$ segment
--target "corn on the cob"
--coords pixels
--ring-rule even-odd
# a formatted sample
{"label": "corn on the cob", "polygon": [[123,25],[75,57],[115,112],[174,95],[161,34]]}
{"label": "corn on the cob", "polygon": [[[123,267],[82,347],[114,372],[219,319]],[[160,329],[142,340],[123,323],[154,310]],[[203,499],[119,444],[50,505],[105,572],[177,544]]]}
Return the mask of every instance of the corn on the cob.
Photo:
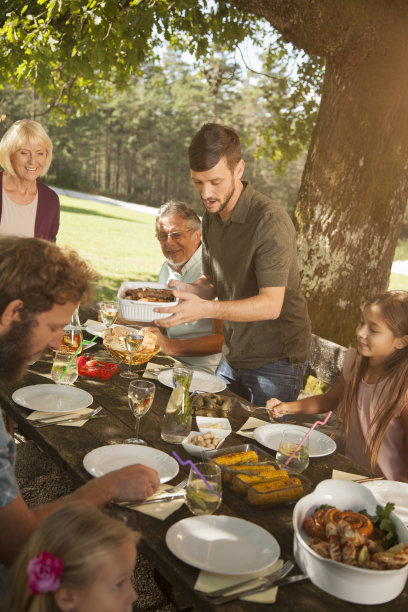
{"label": "corn on the cob", "polygon": [[258,461],[258,454],[254,451],[245,451],[247,452],[233,453],[214,458],[213,459],[217,464],[226,466],[231,465],[236,465],[246,463],[253,463]]}
{"label": "corn on the cob", "polygon": [[271,465],[260,463],[254,463],[256,464],[240,465],[228,465],[226,469],[232,472],[247,473],[252,472],[256,473],[262,471],[276,471],[279,469],[273,465]]}
{"label": "corn on the cob", "polygon": [[289,477],[287,472],[280,470],[276,469],[268,470],[261,470],[260,467],[258,473],[249,475],[241,474],[233,476],[232,483],[233,489],[238,492],[246,492],[248,488],[247,485],[252,486],[257,483],[265,483],[273,481],[278,481],[287,480]]}
{"label": "corn on the cob", "polygon": [[248,500],[250,504],[257,505],[276,504],[288,501],[298,500],[303,495],[303,487],[300,478],[292,477],[290,478],[263,483],[253,484],[248,491]]}

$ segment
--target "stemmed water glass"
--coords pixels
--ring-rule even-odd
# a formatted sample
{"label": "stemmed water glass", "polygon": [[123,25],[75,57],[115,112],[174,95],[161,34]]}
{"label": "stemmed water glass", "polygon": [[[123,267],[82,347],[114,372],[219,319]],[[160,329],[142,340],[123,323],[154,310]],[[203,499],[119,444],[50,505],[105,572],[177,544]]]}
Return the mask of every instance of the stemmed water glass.
{"label": "stemmed water glass", "polygon": [[143,341],[143,337],[137,334],[130,334],[124,337],[127,350],[129,353],[129,362],[128,369],[125,371],[120,373],[120,376],[126,378],[137,378],[138,376],[137,374],[132,372],[132,367],[133,357],[134,353],[138,350],[140,346]]}
{"label": "stemmed water glass", "polygon": [[130,382],[128,391],[129,407],[136,419],[135,430],[135,438],[125,440],[125,443],[129,443],[143,445],[147,443],[139,437],[140,420],[144,414],[146,414],[152,405],[155,393],[155,383],[140,379]]}
{"label": "stemmed water glass", "polygon": [[102,322],[103,322],[107,329],[111,329],[112,326],[115,322],[117,318],[118,312],[118,308],[117,304],[110,302],[104,302],[99,304],[99,310]]}

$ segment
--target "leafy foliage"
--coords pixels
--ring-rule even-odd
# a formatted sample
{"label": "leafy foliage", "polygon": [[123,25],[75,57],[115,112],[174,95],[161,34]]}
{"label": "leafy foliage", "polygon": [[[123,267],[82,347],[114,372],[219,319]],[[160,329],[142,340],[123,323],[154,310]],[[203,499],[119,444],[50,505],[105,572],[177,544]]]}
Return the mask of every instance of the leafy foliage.
{"label": "leafy foliage", "polygon": [[[74,115],[78,117],[93,109],[100,108],[101,103],[141,79],[143,83],[154,73],[152,66],[160,64],[163,58],[160,52],[165,41],[168,47],[193,54],[210,88],[216,89],[216,96],[206,96],[210,111],[205,119],[212,120],[223,116],[226,110],[222,87],[231,82],[240,98],[239,72],[226,58],[249,36],[258,48],[265,48],[265,68],[270,74],[258,83],[258,97],[255,103],[253,133],[246,132],[247,142],[259,158],[265,156],[277,163],[282,171],[289,160],[294,160],[308,143],[316,114],[318,92],[322,71],[318,60],[299,63],[298,74],[283,75],[289,52],[294,59],[297,52],[273,33],[267,22],[241,11],[222,1],[188,0],[71,0],[5,0],[0,19],[0,43],[2,47],[2,58],[0,62],[0,85],[7,83],[18,89],[31,85],[44,102],[43,112],[51,112],[55,120],[61,123]],[[196,113],[195,127],[203,118]],[[198,110],[195,99],[190,110]],[[173,82],[180,75],[170,75]]]}

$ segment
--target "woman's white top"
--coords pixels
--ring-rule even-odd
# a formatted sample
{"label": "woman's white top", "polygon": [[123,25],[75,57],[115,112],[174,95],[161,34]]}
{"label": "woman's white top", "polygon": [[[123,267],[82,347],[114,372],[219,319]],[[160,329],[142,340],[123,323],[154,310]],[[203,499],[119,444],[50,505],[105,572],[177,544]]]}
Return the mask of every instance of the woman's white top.
{"label": "woman's white top", "polygon": [[12,200],[4,189],[2,191],[2,210],[0,226],[0,234],[4,234],[30,237],[34,237],[35,224],[38,201],[38,191],[30,204],[23,205],[17,204]]}

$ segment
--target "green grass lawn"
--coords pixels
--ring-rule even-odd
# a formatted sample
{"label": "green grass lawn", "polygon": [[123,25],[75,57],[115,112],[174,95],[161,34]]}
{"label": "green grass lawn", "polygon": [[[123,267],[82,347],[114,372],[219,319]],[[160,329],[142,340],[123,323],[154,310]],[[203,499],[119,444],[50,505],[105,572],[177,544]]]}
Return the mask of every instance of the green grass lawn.
{"label": "green grass lawn", "polygon": [[121,282],[129,280],[156,280],[163,260],[163,256],[158,242],[155,236],[155,216],[101,203],[61,196],[61,222],[57,240],[58,245],[71,247],[78,251],[83,258],[87,260],[100,275],[96,293],[96,300],[109,300],[115,297]]}
{"label": "green grass lawn", "polygon": [[[109,300],[115,297],[121,282],[129,280],[143,280],[152,281],[156,280],[163,260],[163,256],[158,242],[155,236],[155,216],[101,203],[61,196],[61,223],[57,241],[60,246],[68,246],[78,251],[94,268],[100,275],[96,293],[96,300]],[[391,273],[389,289],[401,289],[408,290],[408,276]],[[408,259],[408,242],[400,242],[394,259]]]}

